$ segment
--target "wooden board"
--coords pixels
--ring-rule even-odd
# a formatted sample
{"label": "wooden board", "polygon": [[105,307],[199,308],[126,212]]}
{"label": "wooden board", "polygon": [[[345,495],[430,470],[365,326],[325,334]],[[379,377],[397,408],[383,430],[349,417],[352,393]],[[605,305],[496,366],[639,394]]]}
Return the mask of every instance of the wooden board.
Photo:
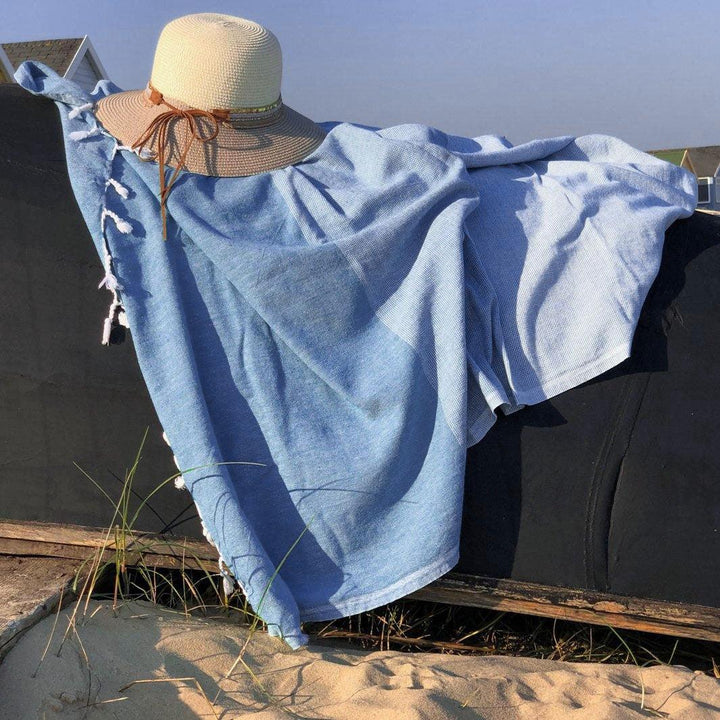
{"label": "wooden board", "polygon": [[111,557],[117,548],[125,542],[126,564],[137,564],[141,554],[146,565],[168,568],[204,569],[215,573],[218,569],[218,554],[216,549],[204,541],[178,537],[136,532],[130,539],[121,537],[119,533],[110,532],[106,529],[49,523],[9,521],[0,520],[0,554],[23,556],[48,556],[83,560],[99,549],[103,549],[107,558]]}
{"label": "wooden board", "polygon": [[720,642],[720,608],[646,599],[510,580],[450,573],[408,597],[414,599],[492,609],[635,630]]}
{"label": "wooden board", "polygon": [[80,564],[77,560],[60,559],[49,557],[16,557],[0,555],[0,661],[24,633],[37,622],[52,612],[61,600],[71,600],[73,596],[69,587]]}
{"label": "wooden board", "polygon": [[[720,608],[644,599],[516,581],[450,573],[441,579],[410,595],[410,599],[486,608],[602,625],[720,642]],[[73,560],[85,559],[100,548],[110,557],[122,539],[103,529],[45,523],[8,521],[0,521],[0,555],[52,557]],[[206,542],[191,539],[136,533],[125,548],[127,565],[136,563],[141,555],[145,564],[168,568],[199,568],[217,573],[218,552]]]}

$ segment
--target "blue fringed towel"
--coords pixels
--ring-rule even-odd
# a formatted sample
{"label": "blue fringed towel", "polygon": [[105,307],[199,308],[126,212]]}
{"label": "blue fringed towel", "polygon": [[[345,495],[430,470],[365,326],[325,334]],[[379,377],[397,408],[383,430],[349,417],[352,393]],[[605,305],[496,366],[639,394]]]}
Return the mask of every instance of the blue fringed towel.
{"label": "blue fringed towel", "polygon": [[607,136],[559,137],[513,147],[502,137],[461,138],[418,124],[376,130],[347,123],[323,123],[328,133],[322,145],[300,164],[250,177],[216,179],[183,171],[168,200],[168,241],[161,240],[157,167],[116,142],[95,120],[92,102],[120,88],[102,80],[91,95],[39,62],[25,62],[14,76],[28,91],[54,99],[60,111],[71,184],[107,272],[101,282],[113,292],[110,320],[127,320],[149,393],[205,526],[222,557],[271,632],[295,647],[306,642],[300,623],[357,613],[406,595],[449,571],[457,561],[466,447],[482,439],[500,410],[508,414],[589,380],[628,357],[640,309],[658,269],[666,227],[695,209],[697,188],[693,175]]}

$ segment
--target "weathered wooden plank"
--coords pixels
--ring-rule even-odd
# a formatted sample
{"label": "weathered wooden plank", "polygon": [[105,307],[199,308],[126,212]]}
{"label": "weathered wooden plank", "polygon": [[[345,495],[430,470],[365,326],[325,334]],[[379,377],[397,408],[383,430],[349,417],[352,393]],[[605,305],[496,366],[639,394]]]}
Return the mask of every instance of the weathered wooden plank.
{"label": "weathered wooden plank", "polygon": [[[28,521],[24,522],[5,520],[0,519],[0,539],[18,539],[63,544],[78,545],[86,547],[99,547],[107,545],[108,529],[93,527]],[[180,544],[189,551],[201,557],[210,558],[217,558],[217,554],[212,547],[205,541],[181,537],[161,535],[136,531],[134,535],[136,539],[147,538],[155,542],[163,542],[170,546]],[[108,538],[113,539],[112,531]]]}
{"label": "weathered wooden plank", "polygon": [[85,559],[101,548],[104,560],[112,559],[118,547],[118,541],[127,543],[124,548],[126,564],[137,564],[141,557],[146,565],[153,567],[203,569],[213,572],[217,571],[218,553],[212,546],[205,542],[192,539],[158,535],[150,533],[133,533],[130,538],[119,538],[105,529],[37,522],[0,521],[0,553],[5,555],[62,557],[70,559]]}
{"label": "weathered wooden plank", "polygon": [[69,588],[80,564],[78,561],[48,557],[20,557],[0,556],[0,660],[5,656],[23,634],[38,621],[49,614],[56,608],[62,597],[64,601],[74,598]]}
{"label": "weathered wooden plank", "polygon": [[715,641],[720,641],[720,609],[711,607],[638,598],[524,582],[450,573],[437,581],[410,595],[410,599],[415,599],[507,611],[642,631]]}
{"label": "weathered wooden plank", "polygon": [[[174,569],[196,569],[217,572],[218,566],[217,552],[215,559],[200,558],[188,552],[183,554],[181,546],[171,548],[167,546],[135,544],[125,549],[123,562],[127,565],[139,565],[142,558],[142,563],[148,567]],[[0,538],[0,556],[4,555],[50,557],[85,560],[97,553],[101,549],[93,546],[70,545]],[[113,561],[116,557],[116,550],[114,544],[108,544],[102,551],[102,562]],[[161,552],[169,549],[173,552]]]}
{"label": "weathered wooden plank", "polygon": [[[720,641],[720,608],[637,598],[509,580],[451,573],[408,597],[414,599],[486,608],[650,632],[715,641]],[[116,539],[104,529],[33,522],[0,521],[0,555],[45,556],[75,560],[84,559],[103,547],[105,559],[112,559],[115,552]],[[217,572],[218,553],[209,543],[192,539],[137,533],[125,550],[125,562],[129,565],[136,564],[141,558],[149,566],[172,568],[201,568],[211,572]]]}

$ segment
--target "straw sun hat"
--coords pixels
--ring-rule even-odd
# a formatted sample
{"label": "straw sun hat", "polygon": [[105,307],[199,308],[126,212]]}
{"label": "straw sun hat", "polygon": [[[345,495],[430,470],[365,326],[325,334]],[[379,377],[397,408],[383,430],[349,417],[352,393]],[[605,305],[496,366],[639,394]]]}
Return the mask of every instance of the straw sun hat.
{"label": "straw sun hat", "polygon": [[[171,20],[162,30],[156,47],[151,77],[145,89],[114,93],[99,100],[94,107],[96,117],[108,132],[127,146],[133,147],[160,165],[161,205],[181,168],[200,174],[223,177],[247,176],[295,164],[315,150],[325,137],[325,131],[309,119],[284,104],[281,97],[282,56],[278,40],[269,30],[252,21],[224,14],[198,13]],[[169,182],[165,180],[164,165],[176,168]]]}

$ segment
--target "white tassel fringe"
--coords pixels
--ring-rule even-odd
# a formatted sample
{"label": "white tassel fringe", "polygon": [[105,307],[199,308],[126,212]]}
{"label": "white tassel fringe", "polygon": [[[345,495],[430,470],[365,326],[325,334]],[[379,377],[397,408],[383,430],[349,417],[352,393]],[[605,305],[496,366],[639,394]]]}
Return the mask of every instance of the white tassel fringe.
{"label": "white tassel fringe", "polygon": [[[118,291],[123,289],[113,271],[113,261],[108,242],[106,231],[106,218],[110,217],[114,222],[118,231],[124,234],[130,234],[133,230],[132,224],[107,208],[107,187],[112,186],[121,198],[126,199],[129,195],[128,189],[112,177],[112,164],[120,146],[115,138],[113,149],[109,161],[109,176],[105,184],[105,195],[100,219],[100,223],[103,243],[105,274],[97,288],[105,287],[112,292],[113,297],[107,317],[104,321],[101,345],[109,345],[114,325],[130,329],[127,315],[118,295]],[[87,131],[78,131],[70,134],[71,139],[78,140],[105,132],[99,126]],[[74,109],[74,117],[84,110],[92,108],[93,103],[89,103]]]}
{"label": "white tassel fringe", "polygon": [[73,119],[79,116],[83,112],[93,109],[93,103],[89,102],[74,108],[68,113],[68,118]]}
{"label": "white tassel fringe", "polygon": [[219,567],[223,580],[223,591],[227,599],[234,591],[234,585],[235,587],[234,579],[226,568],[222,557],[219,560]]}
{"label": "white tassel fringe", "polygon": [[73,140],[78,141],[101,134],[101,131],[99,127],[96,127],[89,130],[85,130],[75,131],[69,133],[69,137]]}
{"label": "white tassel fringe", "polygon": [[127,199],[129,194],[128,189],[112,177],[107,180],[106,186],[112,186],[116,191],[123,199]]}
{"label": "white tassel fringe", "polygon": [[102,338],[101,343],[103,345],[109,345],[109,342],[111,333],[112,325],[111,317],[107,317],[104,321]]}
{"label": "white tassel fringe", "polygon": [[214,547],[217,547],[216,546],[202,518],[200,518],[202,531],[204,536],[208,542],[210,544]]}
{"label": "white tassel fringe", "polygon": [[105,218],[103,217],[108,217],[112,218],[117,228],[121,233],[126,234],[130,234],[132,231],[132,226],[128,221],[121,219],[116,213],[103,207],[101,220]]}
{"label": "white tassel fringe", "polygon": [[106,269],[106,274],[98,285],[98,289],[102,288],[103,286],[107,287],[110,291],[114,292],[118,290],[123,290],[122,285],[119,284],[115,275],[111,271]]}

